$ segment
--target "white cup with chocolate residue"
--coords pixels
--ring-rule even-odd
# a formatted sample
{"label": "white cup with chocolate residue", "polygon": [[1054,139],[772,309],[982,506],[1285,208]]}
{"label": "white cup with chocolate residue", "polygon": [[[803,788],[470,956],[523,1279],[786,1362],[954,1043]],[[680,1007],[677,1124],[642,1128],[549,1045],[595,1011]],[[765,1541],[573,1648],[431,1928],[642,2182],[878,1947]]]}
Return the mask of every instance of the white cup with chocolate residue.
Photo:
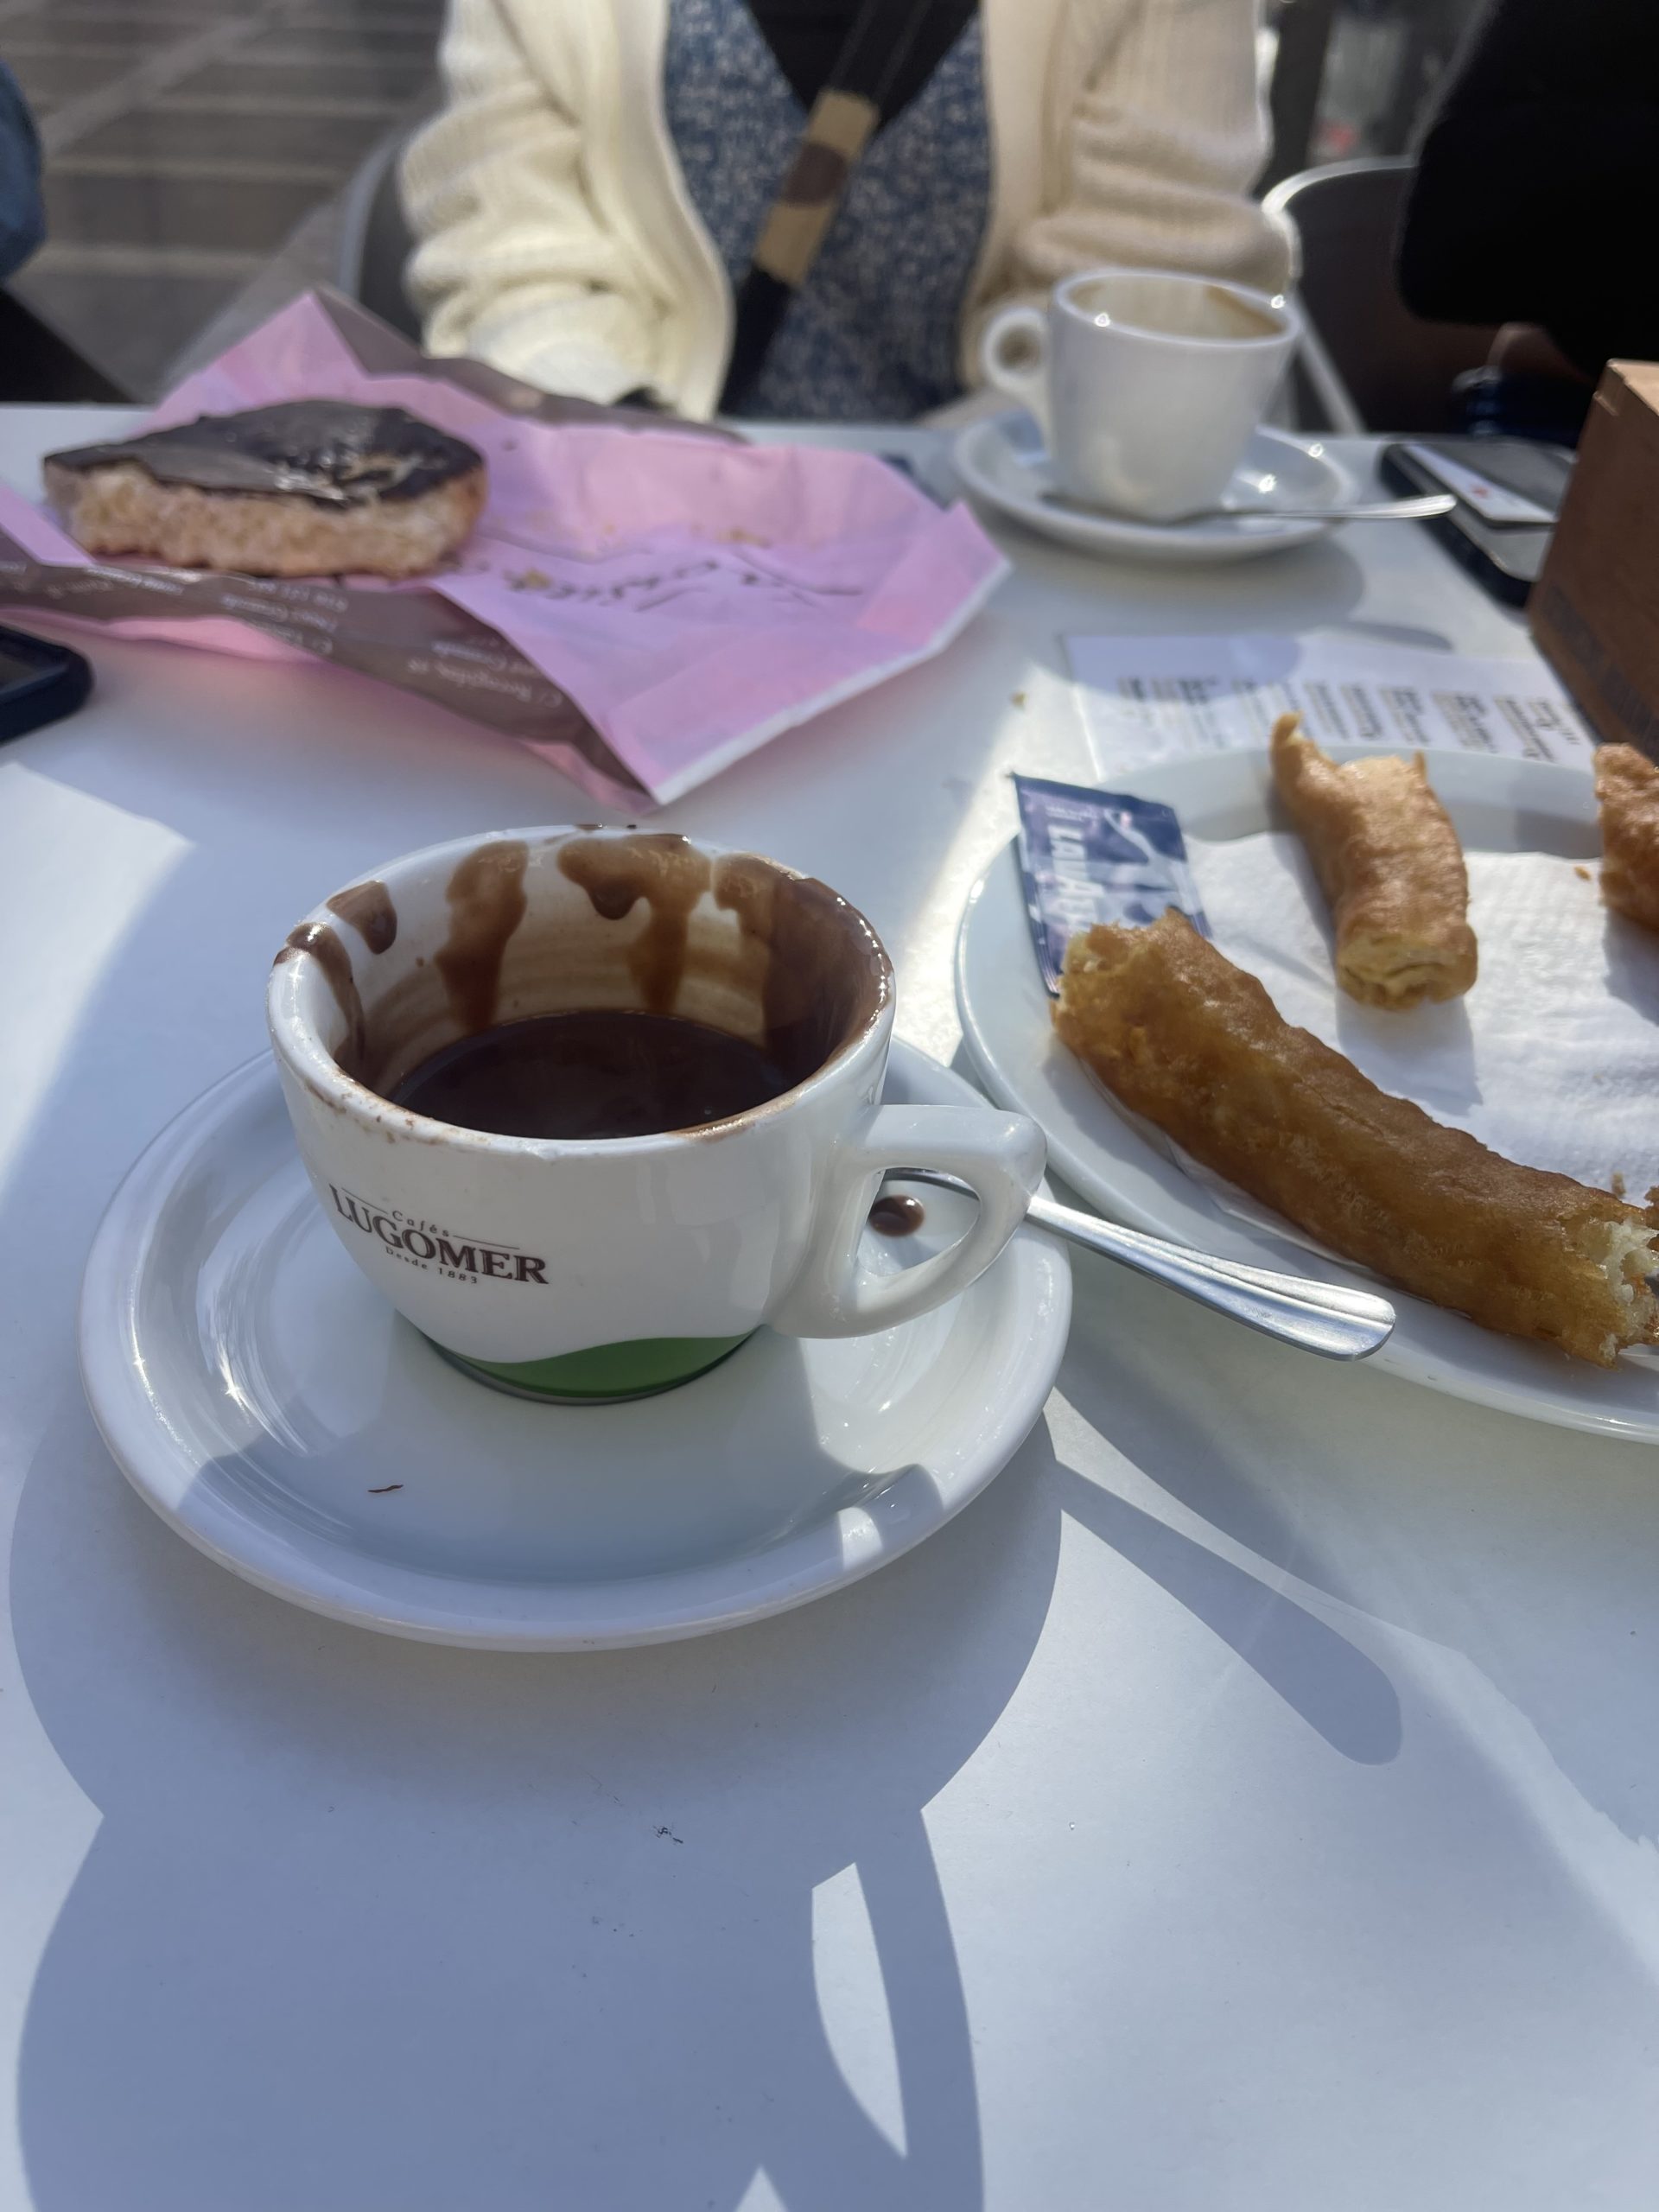
{"label": "white cup with chocolate residue", "polygon": [[1175,521],[1219,503],[1290,362],[1300,330],[1296,311],[1286,299],[1237,284],[1180,272],[1118,268],[1083,270],[1056,287],[1046,308],[1016,302],[994,315],[981,334],[981,366],[987,381],[1027,405],[1044,431],[1058,489],[1075,499],[1156,524]]}
{"label": "white cup with chocolate residue", "polygon": [[[997,1257],[1022,1218],[1044,1166],[1044,1140],[1028,1119],[993,1109],[880,1104],[894,1010],[893,966],[866,918],[824,885],[753,855],[725,853],[671,835],[555,828],[458,841],[400,859],[327,900],[289,933],[267,990],[270,1031],[299,1149],[327,1216],[353,1259],[410,1321],[454,1361],[493,1385],[561,1402],[629,1398],[687,1381],[726,1357],[763,1323],[788,1334],[826,1338],[879,1332],[926,1312],[963,1290]],[[909,1167],[943,1169],[973,1185],[978,1216],[956,1243],[895,1274],[861,1263],[861,1238],[884,1172]]]}

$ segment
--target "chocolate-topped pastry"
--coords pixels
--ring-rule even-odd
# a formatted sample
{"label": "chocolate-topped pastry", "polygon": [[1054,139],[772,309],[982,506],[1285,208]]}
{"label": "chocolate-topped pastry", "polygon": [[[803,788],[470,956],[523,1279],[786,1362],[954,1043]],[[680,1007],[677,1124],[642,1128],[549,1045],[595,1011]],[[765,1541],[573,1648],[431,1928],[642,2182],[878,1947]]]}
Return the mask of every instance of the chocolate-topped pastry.
{"label": "chocolate-topped pastry", "polygon": [[466,540],[486,500],[486,474],[482,455],[465,442],[397,408],[376,408],[336,400],[308,399],[197,420],[162,430],[53,454],[44,462],[47,492],[78,543],[94,555],[143,556],[181,567],[284,576],[364,571],[400,577],[430,569]]}

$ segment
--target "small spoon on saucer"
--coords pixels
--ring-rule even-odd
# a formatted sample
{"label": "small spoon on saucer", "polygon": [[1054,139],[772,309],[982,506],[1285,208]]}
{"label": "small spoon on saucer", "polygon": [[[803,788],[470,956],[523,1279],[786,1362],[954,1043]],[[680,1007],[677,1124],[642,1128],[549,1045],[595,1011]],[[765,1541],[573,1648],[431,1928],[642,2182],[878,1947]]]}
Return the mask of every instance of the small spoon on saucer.
{"label": "small spoon on saucer", "polygon": [[[1288,521],[1321,520],[1334,523],[1429,519],[1450,512],[1458,502],[1452,494],[1445,493],[1344,505],[1305,505],[1230,504],[1198,510],[1164,524],[1145,524],[1148,528],[1179,529],[1193,523],[1236,518],[1268,518]],[[1043,502],[1071,513],[1120,523],[1142,520],[1046,487],[1039,493]]]}
{"label": "small spoon on saucer", "polygon": [[[1381,1296],[1339,1285],[1277,1273],[1223,1259],[1111,1223],[1039,1195],[1030,1200],[1027,1222],[1120,1263],[1279,1341],[1334,1360],[1354,1360],[1368,1357],[1386,1342],[1395,1325],[1395,1309]],[[886,1180],[930,1185],[972,1196],[969,1185],[938,1170],[893,1170]]]}

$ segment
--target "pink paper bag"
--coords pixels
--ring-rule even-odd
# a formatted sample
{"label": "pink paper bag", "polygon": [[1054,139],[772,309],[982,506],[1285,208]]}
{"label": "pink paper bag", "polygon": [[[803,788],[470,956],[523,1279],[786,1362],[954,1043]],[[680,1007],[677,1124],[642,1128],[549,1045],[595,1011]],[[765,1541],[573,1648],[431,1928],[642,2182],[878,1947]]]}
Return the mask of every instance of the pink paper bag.
{"label": "pink paper bag", "polygon": [[531,745],[601,798],[634,807],[675,798],[785,729],[941,650],[982,606],[1007,566],[963,505],[944,511],[872,454],[801,446],[759,446],[640,413],[550,397],[473,361],[429,359],[364,310],[333,294],[308,294],[170,393],[145,428],[310,396],[401,406],[479,447],[489,464],[490,497],[477,530],[449,569],[397,586],[370,579],[261,579],[99,563],[75,546],[45,509],[0,487],[0,602],[47,607],[128,635],[165,638],[250,656],[318,655],[417,691]]}

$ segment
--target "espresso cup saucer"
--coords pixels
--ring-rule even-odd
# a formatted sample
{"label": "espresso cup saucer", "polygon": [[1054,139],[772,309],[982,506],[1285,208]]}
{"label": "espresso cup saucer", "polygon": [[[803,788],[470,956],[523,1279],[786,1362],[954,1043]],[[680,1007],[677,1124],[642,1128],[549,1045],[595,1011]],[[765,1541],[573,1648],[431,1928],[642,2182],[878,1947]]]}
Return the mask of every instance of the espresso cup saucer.
{"label": "espresso cup saucer", "polygon": [[[272,1063],[262,1057],[217,1084],[153,1141],[113,1198],[89,1254],[79,1310],[80,1360],[88,1402],[113,1457],[143,1498],[186,1540],[261,1588],[332,1618],[429,1642],[528,1650],[589,1649],[673,1639],[741,1624],[809,1601],[881,1567],[941,1527],[1000,1471],[1036,1421],[1058,1369],[1071,1315],[1065,1254],[1040,1231],[1022,1228],[988,1272],[944,1307],[877,1335],[810,1342],[760,1330],[723,1363],[677,1389],[628,1402],[577,1407],[524,1402],[459,1372],[374,1290],[333,1234],[299,1162]],[[972,1201],[918,1187],[926,1221],[902,1241],[866,1233],[861,1263],[886,1274],[941,1249],[965,1226]],[[921,1052],[895,1041],[884,1096],[897,1103],[979,1103],[978,1093]]]}
{"label": "espresso cup saucer", "polygon": [[[1215,516],[1187,523],[1156,524],[1056,502],[1052,469],[1039,427],[1024,409],[1013,409],[971,423],[958,435],[952,449],[953,465],[966,490],[991,507],[1052,540],[1106,557],[1169,565],[1210,564],[1243,560],[1306,543],[1329,531],[1334,522],[1261,515]],[[1289,507],[1342,506],[1363,496],[1357,480],[1317,440],[1262,426],[1255,431],[1222,499],[1271,505],[1275,496]]]}

